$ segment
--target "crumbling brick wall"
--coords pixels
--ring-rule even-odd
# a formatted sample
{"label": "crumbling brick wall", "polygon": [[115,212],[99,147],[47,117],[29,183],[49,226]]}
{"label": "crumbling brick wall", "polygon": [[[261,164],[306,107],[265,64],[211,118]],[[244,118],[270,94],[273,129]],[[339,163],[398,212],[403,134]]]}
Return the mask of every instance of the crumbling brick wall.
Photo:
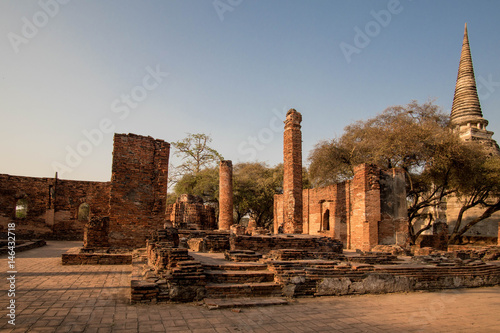
{"label": "crumbling brick wall", "polygon": [[[16,233],[19,238],[36,238],[82,240],[84,226],[87,221],[78,221],[78,209],[82,203],[87,203],[90,208],[90,215],[107,213],[110,182],[95,182],[62,180],[55,178],[42,178],[15,176],[1,174],[0,179],[0,225],[5,231],[8,222],[16,222]],[[16,218],[16,204],[19,199],[25,199],[27,204],[27,212],[25,218]]]}
{"label": "crumbling brick wall", "polygon": [[[322,188],[306,189],[302,190],[303,214],[303,234],[327,236],[342,241],[344,248],[368,250],[372,247],[379,244],[391,244],[404,245],[408,234],[408,224],[407,220],[405,182],[404,173],[399,170],[382,171],[374,166],[363,164],[355,168],[355,175],[353,179],[348,181]],[[275,195],[274,208],[274,220],[275,232],[284,219],[284,208],[283,195]]]}
{"label": "crumbling brick wall", "polygon": [[346,246],[347,236],[348,204],[346,194],[349,190],[350,182],[344,182],[342,183],[333,185],[322,188],[308,189],[303,189],[303,211],[304,233],[315,235],[322,235],[334,238],[342,241]]}
{"label": "crumbling brick wall", "polygon": [[[8,222],[16,222],[16,235],[21,238],[71,239],[82,240],[85,223],[93,216],[99,217],[110,216],[110,247],[134,247],[143,246],[150,231],[162,228],[165,218],[169,152],[170,145],[164,141],[132,134],[115,134],[112,174],[112,182],[99,182],[62,180],[55,178],[40,178],[4,175],[0,175],[0,232],[5,232]],[[27,204],[27,215],[22,218],[16,218],[16,205],[19,199],[25,199]],[[82,204],[88,204],[90,215],[84,219],[79,219],[78,212]]]}
{"label": "crumbling brick wall", "polygon": [[152,138],[133,134],[115,134],[114,142],[111,189],[109,202],[110,208],[109,214],[110,218],[110,233],[109,237],[110,245],[116,247],[137,247],[144,246],[151,231],[156,230],[163,227],[165,218],[169,154],[170,144],[162,140],[156,140]]}
{"label": "crumbling brick wall", "polygon": [[215,210],[214,208],[204,204],[202,198],[193,195],[183,194],[177,200],[174,204],[168,205],[167,210],[167,217],[173,224],[173,226],[179,229],[200,230],[214,230],[216,227],[216,221]]}

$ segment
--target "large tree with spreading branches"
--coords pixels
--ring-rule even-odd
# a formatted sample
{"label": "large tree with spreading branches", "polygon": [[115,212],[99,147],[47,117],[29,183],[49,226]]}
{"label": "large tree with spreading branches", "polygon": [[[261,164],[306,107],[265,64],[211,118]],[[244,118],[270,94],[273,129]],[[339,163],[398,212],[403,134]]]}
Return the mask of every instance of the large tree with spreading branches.
{"label": "large tree with spreading branches", "polygon": [[[431,102],[420,104],[414,101],[405,106],[393,106],[371,119],[356,122],[346,127],[341,137],[319,142],[309,155],[310,166],[309,171],[312,184],[316,186],[325,186],[349,179],[353,176],[353,167],[362,163],[376,164],[383,168],[402,168],[407,176],[407,195],[410,243],[414,243],[423,232],[432,228],[436,218],[430,212],[450,196],[458,198],[462,205],[450,236],[450,243],[459,242],[462,235],[475,225],[487,218],[500,209],[500,162],[498,156],[490,156],[479,143],[471,142],[464,142],[449,128],[449,117]],[[483,208],[483,214],[463,224],[464,214],[473,207]]]}

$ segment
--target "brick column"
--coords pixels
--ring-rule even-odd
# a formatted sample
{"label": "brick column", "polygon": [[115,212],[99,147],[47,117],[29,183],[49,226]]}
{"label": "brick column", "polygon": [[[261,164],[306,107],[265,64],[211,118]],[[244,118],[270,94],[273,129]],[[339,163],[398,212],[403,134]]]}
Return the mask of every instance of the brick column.
{"label": "brick column", "polygon": [[299,234],[303,232],[302,181],[302,152],[301,125],[302,117],[300,113],[291,108],[287,113],[285,122],[284,137],[284,145],[283,149],[284,155],[284,169],[283,192],[284,216],[284,226],[283,224],[284,233],[292,233]]}
{"label": "brick column", "polygon": [[375,166],[364,164],[354,167],[354,177],[352,181],[352,196],[351,239],[351,249],[359,249],[365,251],[370,251],[372,247],[378,244],[378,224],[381,219],[380,196],[380,171]]}
{"label": "brick column", "polygon": [[498,240],[497,243],[499,247],[500,245],[500,221],[498,224]]}
{"label": "brick column", "polygon": [[230,230],[230,227],[233,223],[233,198],[232,175],[232,163],[230,160],[220,161],[219,178],[219,230]]}

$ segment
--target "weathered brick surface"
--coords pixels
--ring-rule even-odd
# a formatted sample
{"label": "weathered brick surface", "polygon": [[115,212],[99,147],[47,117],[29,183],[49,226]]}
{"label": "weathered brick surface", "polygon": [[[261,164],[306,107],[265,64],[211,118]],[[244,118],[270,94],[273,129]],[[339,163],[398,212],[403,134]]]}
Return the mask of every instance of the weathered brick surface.
{"label": "weathered brick surface", "polygon": [[283,225],[283,233],[298,234],[303,233],[302,198],[302,144],[301,125],[302,117],[300,113],[291,108],[287,113],[285,122],[283,151],[284,159],[283,199],[283,214],[284,218]]}
{"label": "weathered brick surface", "polygon": [[341,242],[327,237],[309,236],[304,235],[288,236],[283,235],[263,236],[240,236],[232,235],[230,238],[230,250],[251,250],[262,254],[266,254],[272,250],[283,249],[297,249],[308,250],[318,252],[327,252],[342,253],[343,246]]}
{"label": "weathered brick surface", "polygon": [[[81,204],[88,204],[90,208],[90,217],[110,216],[109,245],[113,247],[142,247],[151,230],[162,228],[165,219],[169,150],[169,144],[161,140],[130,134],[115,134],[112,174],[112,182],[96,182],[63,180],[55,178],[41,178],[0,175],[0,232],[5,232],[8,223],[16,222],[16,235],[21,238],[69,239],[83,240],[84,224],[89,220],[78,220],[78,212]],[[27,217],[20,219],[15,218],[16,204],[19,199],[27,199]]]}
{"label": "weathered brick surface", "polygon": [[84,230],[84,237],[83,241],[84,245],[84,248],[109,247],[109,240],[108,236],[109,232],[109,217],[96,217],[91,217],[89,222],[85,225]]}
{"label": "weathered brick surface", "polygon": [[352,200],[353,202],[351,224],[351,247],[355,249],[360,249],[364,251],[369,251],[374,246],[378,244],[378,224],[381,219],[380,200],[380,195],[379,170],[372,166],[366,165],[361,165],[355,168],[354,177],[352,182],[353,192]]}
{"label": "weathered brick surface", "polygon": [[326,260],[314,260],[288,261],[268,260],[267,262],[270,270],[275,273],[275,281],[283,285],[284,295],[289,296],[313,296],[376,293],[405,292],[417,290],[426,290],[486,286],[500,284],[500,266],[482,263],[473,263],[465,265],[448,265],[444,266],[434,265],[418,266],[386,265],[376,266],[359,263],[342,263]]}
{"label": "weathered brick surface", "polygon": [[234,221],[233,220],[233,196],[232,173],[232,161],[226,160],[220,162],[219,175],[219,230],[229,230]]}
{"label": "weathered brick surface", "polygon": [[129,253],[107,253],[103,252],[89,253],[82,252],[82,248],[70,248],[67,252],[62,254],[62,265],[130,265],[132,262],[132,255]]}
{"label": "weathered brick surface", "polygon": [[109,241],[111,246],[132,248],[144,246],[151,231],[163,228],[165,217],[169,154],[170,144],[161,140],[156,140],[150,137],[139,136],[134,134],[115,134],[114,143],[110,202],[110,228]]}
{"label": "weathered brick surface", "polygon": [[[408,233],[408,227],[406,207],[405,178],[404,173],[399,170],[380,170],[374,166],[363,164],[355,168],[355,174],[352,180],[321,188],[307,189],[302,190],[303,214],[303,234],[327,236],[341,241],[346,248],[368,250],[378,244],[404,246],[407,239]],[[274,223],[275,229],[285,221],[285,205],[284,195],[275,195],[274,208]]]}
{"label": "weathered brick surface", "polygon": [[202,198],[193,195],[183,194],[177,200],[174,204],[168,205],[166,216],[172,222],[174,227],[181,229],[202,230],[214,230],[216,227],[216,221],[215,210],[214,208],[204,204]]}
{"label": "weathered brick surface", "polygon": [[[223,252],[229,249],[229,240],[230,234],[226,231],[205,231],[183,230],[179,230],[179,237],[186,239],[187,245],[191,250],[203,252]],[[190,240],[195,239],[195,242]]]}
{"label": "weathered brick surface", "polygon": [[[8,223],[16,222],[16,235],[20,238],[35,238],[83,240],[83,227],[87,221],[78,221],[78,210],[81,204],[86,203],[90,206],[90,215],[97,215],[106,214],[108,210],[110,182],[73,181],[54,178],[42,178],[15,176],[1,174],[0,179],[0,226],[5,232]],[[16,204],[19,199],[27,199],[27,217],[20,219],[15,218]]]}
{"label": "weathered brick surface", "polygon": [[147,241],[147,259],[149,267],[153,269],[154,273],[147,268],[144,272],[138,264],[134,269],[131,282],[131,303],[144,302],[170,301],[181,302],[189,302],[203,299],[206,293],[205,286],[206,284],[204,271],[202,265],[190,256],[187,249],[176,248],[167,243]]}

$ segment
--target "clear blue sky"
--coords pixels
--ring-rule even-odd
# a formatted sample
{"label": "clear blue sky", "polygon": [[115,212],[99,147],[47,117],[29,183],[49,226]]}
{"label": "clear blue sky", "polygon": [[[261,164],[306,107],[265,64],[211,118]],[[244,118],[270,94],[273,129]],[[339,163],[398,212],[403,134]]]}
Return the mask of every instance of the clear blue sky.
{"label": "clear blue sky", "polygon": [[[309,151],[319,140],[341,135],[344,127],[355,120],[372,117],[389,106],[432,99],[448,113],[451,108],[465,21],[468,25],[472,54],[484,117],[490,121],[488,129],[497,133],[493,137],[500,142],[500,1],[471,1],[447,0],[435,1],[344,1],[216,0],[199,0],[159,1],[98,0],[78,1],[48,0],[34,1],[2,0],[0,4],[0,92],[0,173],[44,177],[53,177],[54,165],[67,167],[60,178],[87,180],[110,180],[113,135],[109,131],[147,135],[170,142],[180,140],[188,133],[206,133],[213,137],[213,145],[224,157],[235,162],[258,160],[273,165],[282,161],[282,113],[292,107],[303,114],[303,157],[306,162]],[[67,162],[68,150],[79,150],[87,155]],[[340,45],[360,46],[347,58]],[[92,142],[84,136],[85,131],[94,134]],[[362,31],[370,41],[359,37],[357,31]]]}

